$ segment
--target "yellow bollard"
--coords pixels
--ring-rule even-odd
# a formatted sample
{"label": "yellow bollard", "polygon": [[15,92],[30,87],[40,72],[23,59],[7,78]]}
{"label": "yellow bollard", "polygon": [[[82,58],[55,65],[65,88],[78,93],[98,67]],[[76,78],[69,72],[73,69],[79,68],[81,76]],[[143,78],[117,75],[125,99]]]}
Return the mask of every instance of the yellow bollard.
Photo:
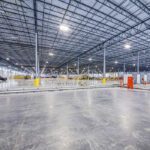
{"label": "yellow bollard", "polygon": [[105,85],[106,83],[106,78],[103,78],[102,80],[102,84]]}
{"label": "yellow bollard", "polygon": [[35,87],[39,87],[40,83],[40,78],[36,78],[35,80],[34,78],[34,85]]}

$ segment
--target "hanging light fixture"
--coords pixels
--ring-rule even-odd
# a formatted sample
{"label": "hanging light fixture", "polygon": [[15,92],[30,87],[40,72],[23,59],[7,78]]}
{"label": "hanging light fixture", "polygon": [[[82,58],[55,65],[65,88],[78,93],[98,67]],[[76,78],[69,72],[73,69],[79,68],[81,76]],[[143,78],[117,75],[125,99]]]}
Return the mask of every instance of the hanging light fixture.
{"label": "hanging light fixture", "polygon": [[55,55],[51,52],[49,52],[49,56],[53,56]]}
{"label": "hanging light fixture", "polygon": [[90,61],[92,61],[92,58],[87,59]]}
{"label": "hanging light fixture", "polygon": [[118,64],[118,61],[115,61],[115,64]]}
{"label": "hanging light fixture", "polygon": [[130,49],[131,47],[132,46],[128,43],[123,46],[127,49]]}
{"label": "hanging light fixture", "polygon": [[59,27],[60,30],[64,32],[68,32],[70,30],[68,26],[64,24],[61,24]]}

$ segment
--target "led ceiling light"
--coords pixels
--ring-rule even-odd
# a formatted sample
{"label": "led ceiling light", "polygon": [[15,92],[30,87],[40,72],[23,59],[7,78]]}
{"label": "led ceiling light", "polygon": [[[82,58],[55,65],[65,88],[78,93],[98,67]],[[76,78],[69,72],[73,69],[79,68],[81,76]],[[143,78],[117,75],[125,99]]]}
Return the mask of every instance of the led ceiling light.
{"label": "led ceiling light", "polygon": [[131,47],[131,45],[130,44],[126,44],[123,46],[127,49],[130,49]]}
{"label": "led ceiling light", "polygon": [[59,27],[61,31],[66,32],[68,32],[70,30],[68,26],[63,24],[61,25],[59,26],[61,27]]}
{"label": "led ceiling light", "polygon": [[89,58],[89,61],[92,61],[92,58]]}
{"label": "led ceiling light", "polygon": [[13,39],[17,39],[19,38],[15,36],[13,36],[9,38]]}
{"label": "led ceiling light", "polygon": [[46,64],[48,64],[48,61],[46,61]]}
{"label": "led ceiling light", "polygon": [[53,56],[55,55],[51,52],[49,52],[49,56]]}
{"label": "led ceiling light", "polygon": [[115,61],[115,64],[118,64],[118,61]]}
{"label": "led ceiling light", "polygon": [[9,59],[11,58],[6,58],[7,61],[11,60]]}

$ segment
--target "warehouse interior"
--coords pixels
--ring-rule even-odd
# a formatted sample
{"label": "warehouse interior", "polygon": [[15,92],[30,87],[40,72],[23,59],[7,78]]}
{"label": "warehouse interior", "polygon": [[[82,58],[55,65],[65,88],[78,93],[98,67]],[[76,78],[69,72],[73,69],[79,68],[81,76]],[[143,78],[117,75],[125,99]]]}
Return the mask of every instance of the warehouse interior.
{"label": "warehouse interior", "polygon": [[150,0],[0,0],[0,99],[0,149],[5,150],[92,150],[150,150],[150,88]]}

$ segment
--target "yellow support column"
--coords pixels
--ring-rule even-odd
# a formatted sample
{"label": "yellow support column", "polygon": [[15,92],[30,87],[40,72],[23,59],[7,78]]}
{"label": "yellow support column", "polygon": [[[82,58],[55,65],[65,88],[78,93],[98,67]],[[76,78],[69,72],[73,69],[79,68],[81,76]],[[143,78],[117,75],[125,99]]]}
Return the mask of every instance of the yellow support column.
{"label": "yellow support column", "polygon": [[106,78],[103,78],[102,80],[102,84],[105,85],[106,83]]}
{"label": "yellow support column", "polygon": [[39,87],[40,83],[40,78],[36,78],[35,80],[34,78],[34,85],[35,87]]}

